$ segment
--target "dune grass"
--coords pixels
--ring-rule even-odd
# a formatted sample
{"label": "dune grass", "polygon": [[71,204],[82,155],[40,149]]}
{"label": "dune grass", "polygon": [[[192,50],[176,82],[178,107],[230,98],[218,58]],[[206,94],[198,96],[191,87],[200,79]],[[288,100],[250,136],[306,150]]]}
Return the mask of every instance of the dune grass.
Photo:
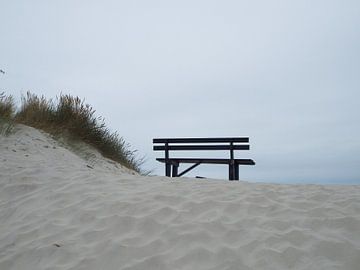
{"label": "dune grass", "polygon": [[73,140],[77,140],[82,141],[94,147],[104,156],[142,174],[141,167],[143,159],[136,157],[136,151],[130,149],[130,147],[117,132],[112,132],[107,128],[103,118],[95,116],[95,110],[78,97],[74,97],[70,95],[61,95],[55,99],[57,100],[47,99],[43,96],[38,96],[29,92],[21,98],[21,107],[15,113],[14,106],[9,105],[13,99],[2,95],[0,108],[4,108],[2,114],[15,122],[41,129],[55,136],[64,136]]}
{"label": "dune grass", "polygon": [[15,104],[12,96],[6,96],[4,92],[1,92],[0,95],[0,134],[3,135],[8,136],[12,131],[14,127],[14,126]]}

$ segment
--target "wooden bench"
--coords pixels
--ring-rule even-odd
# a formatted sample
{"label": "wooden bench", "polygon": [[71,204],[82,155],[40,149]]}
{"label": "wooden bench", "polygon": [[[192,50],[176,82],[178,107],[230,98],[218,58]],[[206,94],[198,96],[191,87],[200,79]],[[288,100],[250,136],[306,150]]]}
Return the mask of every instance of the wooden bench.
{"label": "wooden bench", "polygon": [[[234,159],[234,150],[248,150],[250,149],[248,137],[236,137],[232,138],[157,138],[153,139],[153,151],[165,151],[165,158],[157,158],[156,160],[165,164],[165,175],[169,177],[179,177],[187,173],[196,167],[201,164],[226,164],[229,168],[229,180],[239,180],[239,165],[255,165],[255,162],[251,159]],[[228,150],[230,153],[230,158],[226,159],[222,158],[180,158],[178,157],[170,158],[169,151],[201,151],[204,150]],[[178,168],[181,163],[194,164],[182,172],[179,173]]]}

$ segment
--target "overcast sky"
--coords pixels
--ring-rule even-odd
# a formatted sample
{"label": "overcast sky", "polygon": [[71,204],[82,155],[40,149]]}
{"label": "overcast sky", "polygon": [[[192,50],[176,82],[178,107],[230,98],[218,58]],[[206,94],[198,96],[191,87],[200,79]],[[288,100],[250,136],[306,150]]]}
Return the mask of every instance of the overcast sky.
{"label": "overcast sky", "polygon": [[[82,97],[97,110],[98,115],[104,116],[109,127],[119,132],[140,154],[147,156],[146,169],[155,169],[155,174],[164,174],[163,165],[154,160],[162,154],[152,152],[152,137],[173,137],[250,136],[251,151],[242,151],[237,157],[251,157],[257,162],[256,166],[241,167],[240,178],[253,181],[298,182],[360,182],[360,4],[359,0],[295,1],[284,0],[274,1],[214,1],[208,0],[154,1],[98,1],[82,0],[40,1],[0,0],[0,66],[6,73],[0,75],[0,89],[18,98],[28,90],[51,98],[62,92]],[[192,175],[227,178],[227,167],[221,166],[199,166]]]}

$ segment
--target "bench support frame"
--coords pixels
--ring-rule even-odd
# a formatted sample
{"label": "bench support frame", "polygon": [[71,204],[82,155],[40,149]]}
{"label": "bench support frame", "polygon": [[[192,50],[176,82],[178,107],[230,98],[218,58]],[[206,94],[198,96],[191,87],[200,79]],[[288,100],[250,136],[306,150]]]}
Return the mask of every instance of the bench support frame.
{"label": "bench support frame", "polygon": [[[255,165],[255,162],[251,159],[234,159],[234,150],[249,150],[249,144],[233,144],[236,143],[248,143],[250,138],[240,137],[237,138],[181,138],[153,139],[153,144],[160,143],[164,145],[154,145],[154,151],[165,151],[165,158],[157,158],[158,161],[165,163],[165,175],[168,177],[179,177],[184,175],[192,170],[201,164],[227,164],[229,169],[229,180],[239,180],[239,165]],[[204,150],[230,150],[230,159],[218,159],[196,158],[169,158],[169,150],[183,150],[187,151]],[[193,164],[183,171],[179,173],[179,167],[181,163]],[[194,145],[194,143],[204,143],[208,145]],[[219,145],[213,145],[213,143],[223,143]]]}

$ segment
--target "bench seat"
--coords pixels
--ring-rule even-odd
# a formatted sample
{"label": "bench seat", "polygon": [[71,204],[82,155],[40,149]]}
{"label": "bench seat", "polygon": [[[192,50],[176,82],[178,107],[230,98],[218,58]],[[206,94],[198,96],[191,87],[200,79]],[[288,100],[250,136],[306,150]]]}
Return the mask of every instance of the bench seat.
{"label": "bench seat", "polygon": [[[167,158],[168,162],[167,163],[165,158],[157,158],[156,160],[163,163],[167,164],[172,165],[172,176],[175,177],[179,177],[183,175],[191,170],[201,164],[226,164],[234,168],[234,175],[230,175],[231,174],[231,170],[229,170],[229,178],[231,180],[239,180],[239,165],[255,165],[255,162],[251,159],[221,159],[199,158]],[[187,163],[194,164],[187,169],[180,173],[178,172],[178,168],[181,163]]]}
{"label": "bench seat", "polygon": [[[194,163],[213,164],[229,164],[231,163],[231,159],[218,159],[200,158],[171,158],[167,159],[171,162],[178,163]],[[234,159],[234,163],[240,165],[255,165],[255,162],[251,159]],[[160,162],[165,163],[165,158],[156,158],[156,160]]]}

